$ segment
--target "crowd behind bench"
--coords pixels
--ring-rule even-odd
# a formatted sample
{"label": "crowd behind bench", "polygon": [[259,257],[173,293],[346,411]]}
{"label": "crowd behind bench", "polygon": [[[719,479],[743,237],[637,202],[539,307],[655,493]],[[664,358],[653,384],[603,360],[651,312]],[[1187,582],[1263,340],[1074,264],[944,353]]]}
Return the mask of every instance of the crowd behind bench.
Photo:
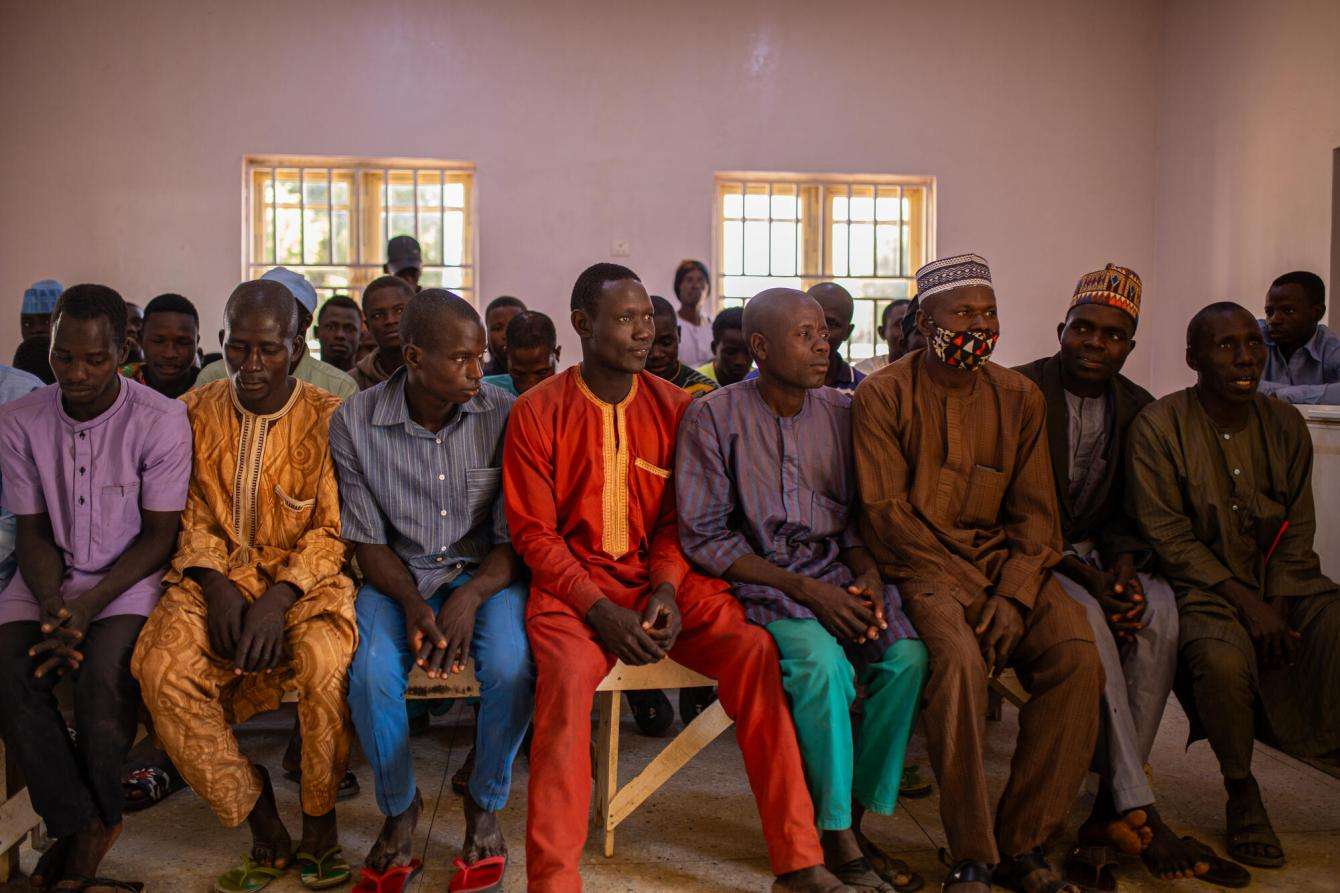
{"label": "crowd behind bench", "polygon": [[[202,355],[199,312],[185,296],[164,293],[138,309],[105,285],[38,282],[24,294],[16,368],[0,367],[0,576],[0,729],[53,841],[30,878],[42,890],[140,889],[98,874],[128,808],[144,808],[188,784],[228,828],[247,823],[253,845],[214,889],[256,892],[294,867],[310,889],[402,890],[423,867],[411,852],[422,808],[409,743],[430,707],[404,703],[412,668],[443,679],[472,663],[480,686],[473,751],[455,780],[466,825],[452,890],[501,890],[509,855],[497,816],[508,800],[515,757],[530,747],[525,867],[530,890],[577,890],[591,793],[590,722],[593,692],[612,667],[672,659],[718,683],[679,694],[686,724],[715,697],[735,723],[778,891],[915,890],[924,882],[861,828],[867,811],[886,815],[921,786],[903,758],[914,724],[924,730],[947,838],[945,891],[1073,891],[1111,881],[1115,850],[1137,857],[1156,878],[1246,886],[1249,866],[1278,871],[1287,861],[1250,768],[1256,739],[1308,758],[1340,757],[1340,593],[1315,554],[1311,438],[1294,403],[1340,403],[1340,349],[1324,324],[1324,283],[1311,272],[1285,273],[1268,287],[1264,321],[1233,302],[1209,304],[1188,322],[1186,358],[1197,384],[1157,399],[1120,373],[1135,344],[1143,288],[1136,272],[1114,264],[1086,274],[1056,310],[1059,352],[1011,371],[990,361],[1001,333],[988,261],[973,254],[938,259],[917,272],[917,299],[884,308],[880,355],[851,366],[840,351],[852,332],[853,298],[839,283],[767,290],[709,320],[707,267],[685,260],[667,301],[624,266],[597,263],[576,278],[570,306],[581,362],[562,371],[554,321],[505,295],[483,314],[446,289],[419,289],[419,244],[396,236],[381,275],[360,296],[319,302],[310,282],[284,267],[237,286],[225,305],[220,357]],[[1147,761],[1169,694],[1175,692],[1219,761],[1226,791],[1226,858],[1160,817]],[[280,815],[268,771],[241,753],[232,726],[277,704],[296,692],[298,717],[283,769],[301,784],[301,838],[295,843]],[[988,680],[1010,667],[1028,692],[1007,784],[992,804],[983,767]],[[384,826],[355,876],[340,847],[336,803],[359,789],[347,761],[355,734],[369,763]],[[1047,858],[1088,771],[1100,778],[1094,806],[1058,867]],[[641,730],[664,734],[675,708],[661,691],[629,696]],[[59,711],[52,687],[66,674],[75,682],[72,727]],[[130,750],[143,706],[158,743]],[[306,348],[314,323],[320,359]]]}

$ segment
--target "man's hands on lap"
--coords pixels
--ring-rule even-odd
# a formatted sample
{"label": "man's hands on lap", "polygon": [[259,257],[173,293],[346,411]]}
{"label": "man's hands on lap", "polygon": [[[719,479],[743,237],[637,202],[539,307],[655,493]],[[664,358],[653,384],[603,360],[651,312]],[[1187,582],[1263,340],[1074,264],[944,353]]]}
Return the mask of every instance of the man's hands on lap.
{"label": "man's hands on lap", "polygon": [[247,600],[228,578],[214,570],[200,574],[199,580],[206,605],[206,624],[210,647],[215,655],[227,661],[233,661],[236,655],[247,608]]}
{"label": "man's hands on lap", "polygon": [[673,647],[682,629],[682,619],[677,605],[675,588],[667,583],[662,583],[652,592],[642,616],[642,627],[657,645],[667,654]]}
{"label": "man's hands on lap", "polygon": [[[665,650],[643,625],[643,616],[636,611],[619,606],[607,598],[602,598],[591,607],[585,616],[586,621],[593,627],[603,647],[629,666],[639,666],[655,663],[665,657]],[[660,601],[653,602],[661,591],[659,587],[648,600],[648,610]],[[677,607],[673,609],[677,625],[678,611]]]}
{"label": "man's hands on lap", "polygon": [[275,583],[245,609],[240,635],[237,640],[233,661],[236,674],[263,672],[278,667],[285,657],[285,618],[287,610],[299,598],[296,589],[285,583]]}
{"label": "man's hands on lap", "polygon": [[864,575],[849,587],[844,588],[808,577],[797,576],[792,591],[787,593],[797,602],[810,610],[825,629],[840,640],[858,643],[877,638],[879,625],[883,623],[882,602],[874,598],[869,579]]}
{"label": "man's hands on lap", "polygon": [[465,669],[478,611],[490,595],[471,581],[460,586],[449,594],[436,617],[437,627],[445,642],[445,646],[432,648],[424,665],[430,678],[446,677],[450,673],[458,673]]}
{"label": "man's hands on lap", "polygon": [[1272,669],[1292,665],[1297,659],[1301,634],[1290,628],[1286,620],[1287,600],[1278,598],[1268,604],[1256,591],[1235,579],[1230,579],[1216,586],[1216,591],[1232,603],[1237,610],[1240,619],[1256,647],[1263,666]]}
{"label": "man's hands on lap", "polygon": [[1013,651],[1023,636],[1025,629],[1022,613],[1019,608],[1011,599],[998,595],[991,595],[982,602],[977,603],[969,610],[969,618],[974,625],[974,632],[978,638],[988,673],[997,674],[1004,670]]}

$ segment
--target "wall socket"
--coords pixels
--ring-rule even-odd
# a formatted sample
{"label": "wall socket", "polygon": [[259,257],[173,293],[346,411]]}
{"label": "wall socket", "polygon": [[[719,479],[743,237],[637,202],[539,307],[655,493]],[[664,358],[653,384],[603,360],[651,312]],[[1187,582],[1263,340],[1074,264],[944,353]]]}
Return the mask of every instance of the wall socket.
{"label": "wall socket", "polygon": [[629,240],[623,239],[612,240],[610,254],[614,257],[629,257],[631,254],[631,244]]}

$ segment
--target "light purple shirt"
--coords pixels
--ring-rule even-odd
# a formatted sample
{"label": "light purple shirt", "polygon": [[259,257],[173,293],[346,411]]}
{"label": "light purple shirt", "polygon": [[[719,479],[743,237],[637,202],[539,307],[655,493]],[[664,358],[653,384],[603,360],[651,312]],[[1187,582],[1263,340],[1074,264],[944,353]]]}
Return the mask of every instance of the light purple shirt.
{"label": "light purple shirt", "polygon": [[[80,422],[69,417],[63,409],[58,385],[47,386],[0,407],[0,476],[4,477],[3,506],[16,515],[47,514],[67,569],[61,593],[69,601],[100,581],[141,532],[141,509],[166,512],[181,511],[185,506],[192,464],[192,437],[185,404],[123,377],[114,405],[96,419]],[[128,614],[147,615],[159,599],[163,571],[159,569],[131,587],[103,610],[97,618]],[[39,619],[38,604],[19,572],[0,595],[0,623]]]}

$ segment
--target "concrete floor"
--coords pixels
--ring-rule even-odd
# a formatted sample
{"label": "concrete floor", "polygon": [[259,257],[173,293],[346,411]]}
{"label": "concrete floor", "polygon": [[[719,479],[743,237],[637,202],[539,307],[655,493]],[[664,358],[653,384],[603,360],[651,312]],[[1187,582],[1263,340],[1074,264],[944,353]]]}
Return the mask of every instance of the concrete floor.
{"label": "concrete floor", "polygon": [[[696,758],[618,829],[615,857],[606,860],[592,839],[582,860],[586,888],[591,891],[759,891],[768,889],[770,878],[758,821],[733,736],[728,733]],[[103,867],[108,876],[144,880],[150,892],[209,891],[215,874],[239,861],[249,842],[244,829],[222,830],[204,805],[188,790],[145,813],[127,816],[127,829]],[[1286,870],[1254,870],[1253,890],[1340,891],[1340,781],[1273,750],[1258,748],[1255,769],[1290,862]],[[427,867],[415,889],[445,891],[464,825],[448,781],[468,750],[466,712],[459,704],[448,716],[436,718],[431,733],[414,741],[416,771],[427,805],[417,844]],[[1169,707],[1153,755],[1160,809],[1174,828],[1197,836],[1223,853],[1223,791],[1212,755],[1203,741],[1184,752],[1187,722],[1174,701]],[[895,817],[869,817],[866,830],[890,852],[898,854],[926,877],[928,890],[937,889],[943,874],[935,853],[944,843],[937,797],[903,803]],[[364,790],[358,798],[340,805],[342,838],[349,861],[357,866],[381,824],[367,767],[359,758],[354,765]],[[288,710],[253,721],[239,733],[245,750],[269,766],[275,778],[291,719]],[[519,760],[512,801],[502,815],[514,854],[505,889],[523,891],[526,762]],[[1003,784],[1017,726],[1017,713],[1007,704],[1002,722],[991,724],[988,773],[999,789]],[[621,776],[625,781],[654,754],[660,743],[639,736],[625,711]],[[1123,890],[1210,890],[1199,882],[1166,883],[1153,880],[1136,860],[1120,869]],[[296,836],[298,809],[295,785],[279,780],[281,804]],[[294,872],[269,887],[276,892],[303,890]],[[912,757],[924,761],[924,742],[917,735],[911,744]],[[1086,795],[1072,814],[1072,827],[1082,819],[1089,801]],[[21,861],[30,870],[37,856],[26,846]],[[5,890],[27,890],[26,882],[18,881]]]}

